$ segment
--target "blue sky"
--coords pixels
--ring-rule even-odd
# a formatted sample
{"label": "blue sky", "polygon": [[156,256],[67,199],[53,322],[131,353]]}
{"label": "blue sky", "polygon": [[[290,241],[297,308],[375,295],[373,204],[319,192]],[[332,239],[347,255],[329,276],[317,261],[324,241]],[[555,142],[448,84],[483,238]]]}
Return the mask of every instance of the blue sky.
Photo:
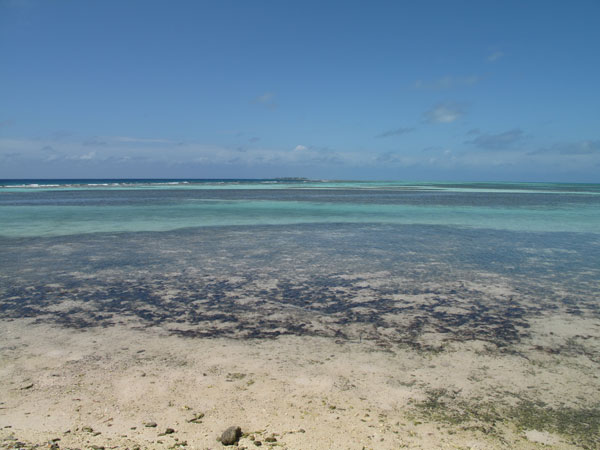
{"label": "blue sky", "polygon": [[414,1],[408,2],[236,1],[70,1],[0,0],[0,178],[131,177],[253,178],[287,176],[339,179],[476,180],[600,182],[600,1]]}

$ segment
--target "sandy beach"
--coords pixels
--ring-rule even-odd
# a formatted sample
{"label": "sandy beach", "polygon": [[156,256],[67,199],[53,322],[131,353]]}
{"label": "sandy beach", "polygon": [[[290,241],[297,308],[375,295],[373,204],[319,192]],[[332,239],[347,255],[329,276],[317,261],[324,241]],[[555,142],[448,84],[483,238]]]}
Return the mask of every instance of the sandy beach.
{"label": "sandy beach", "polygon": [[243,433],[238,448],[337,449],[470,448],[594,448],[598,443],[600,387],[598,349],[600,325],[596,320],[554,314],[532,320],[528,338],[505,349],[481,340],[449,341],[435,332],[422,334],[420,349],[394,342],[382,345],[381,339],[281,335],[275,338],[245,339],[230,337],[188,338],[172,334],[172,323],[149,327],[134,318],[113,317],[114,325],[76,329],[44,323],[44,318],[3,319],[0,325],[0,441],[3,448],[28,448],[32,446],[70,448],[172,448],[215,449],[224,447],[216,440],[229,425],[240,426]]}

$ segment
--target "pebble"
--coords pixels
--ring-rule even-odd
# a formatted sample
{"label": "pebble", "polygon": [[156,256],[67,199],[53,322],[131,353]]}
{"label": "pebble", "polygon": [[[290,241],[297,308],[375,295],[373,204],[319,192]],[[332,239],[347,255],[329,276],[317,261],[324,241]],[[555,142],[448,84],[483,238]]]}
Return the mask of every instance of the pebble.
{"label": "pebble", "polygon": [[239,438],[242,436],[242,432],[240,426],[231,426],[224,431],[219,439],[223,445],[232,445],[238,442]]}
{"label": "pebble", "polygon": [[153,428],[157,427],[157,426],[156,422],[148,422],[144,423],[144,426],[149,428]]}
{"label": "pebble", "polygon": [[162,436],[171,434],[175,433],[175,430],[172,428],[166,428],[166,430],[162,433],[159,434],[159,436]]}

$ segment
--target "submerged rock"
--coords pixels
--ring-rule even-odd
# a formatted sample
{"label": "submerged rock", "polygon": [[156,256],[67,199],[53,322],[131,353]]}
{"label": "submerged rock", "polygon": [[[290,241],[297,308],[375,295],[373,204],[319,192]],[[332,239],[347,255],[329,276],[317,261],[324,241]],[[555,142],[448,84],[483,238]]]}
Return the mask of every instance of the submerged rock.
{"label": "submerged rock", "polygon": [[240,426],[231,426],[224,431],[219,439],[223,445],[232,445],[238,442],[239,438],[242,436],[242,432]]}

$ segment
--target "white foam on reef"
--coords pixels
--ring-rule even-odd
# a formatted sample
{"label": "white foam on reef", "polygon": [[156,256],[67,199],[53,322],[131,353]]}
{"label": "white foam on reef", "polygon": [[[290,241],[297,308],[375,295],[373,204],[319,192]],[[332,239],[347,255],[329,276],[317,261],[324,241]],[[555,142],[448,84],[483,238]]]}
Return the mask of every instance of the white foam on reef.
{"label": "white foam on reef", "polygon": [[63,185],[55,184],[42,184],[32,183],[34,184],[30,184],[24,185],[26,184],[20,185],[6,185],[0,186],[0,188],[40,188],[59,187]]}
{"label": "white foam on reef", "polygon": [[461,193],[510,194],[557,194],[580,195],[600,195],[600,185],[582,185],[575,189],[570,189],[569,185],[553,184],[551,188],[547,188],[547,184],[538,184],[532,183],[531,189],[519,183],[506,183],[501,187],[490,187],[484,183],[473,183],[467,186],[428,182],[374,181],[335,181],[324,179],[320,180],[290,179],[284,179],[260,180],[126,180],[91,180],[87,183],[83,180],[64,180],[72,182],[56,183],[32,183],[10,184],[5,180],[0,180],[0,190],[5,189],[99,189],[103,188],[140,189],[150,189],[160,187],[184,187],[198,189],[289,189],[370,190],[384,189],[389,190],[404,190],[441,191]]}

